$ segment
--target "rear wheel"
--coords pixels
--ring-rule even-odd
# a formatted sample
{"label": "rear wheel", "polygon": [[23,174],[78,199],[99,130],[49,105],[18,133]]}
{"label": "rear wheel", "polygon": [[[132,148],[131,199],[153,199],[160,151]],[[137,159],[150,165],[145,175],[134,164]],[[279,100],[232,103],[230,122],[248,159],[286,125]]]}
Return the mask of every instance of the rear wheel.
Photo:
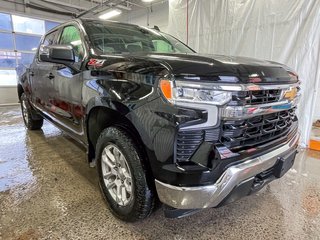
{"label": "rear wheel", "polygon": [[43,124],[43,118],[39,115],[35,113],[32,113],[32,110],[25,93],[22,93],[21,97],[20,98],[21,109],[24,122],[26,127],[30,130],[36,130],[41,129],[41,128]]}
{"label": "rear wheel", "polygon": [[111,127],[104,130],[99,137],[97,144],[97,168],[99,176],[99,182],[104,197],[112,213],[121,220],[132,222],[146,217],[151,214],[154,204],[154,195],[151,189],[148,185],[147,179],[142,165],[143,159],[141,153],[132,139],[126,132],[119,128]]}

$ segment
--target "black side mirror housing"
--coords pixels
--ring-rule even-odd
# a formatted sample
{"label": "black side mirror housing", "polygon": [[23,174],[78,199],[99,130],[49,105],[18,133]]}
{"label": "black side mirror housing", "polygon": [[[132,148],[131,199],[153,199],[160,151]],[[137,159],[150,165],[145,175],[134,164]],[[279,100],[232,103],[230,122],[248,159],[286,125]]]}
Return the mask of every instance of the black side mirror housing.
{"label": "black side mirror housing", "polygon": [[75,62],[75,58],[74,51],[71,45],[49,45],[51,46],[46,46],[40,47],[40,51],[39,56],[40,60],[46,62],[58,63],[63,64],[67,66]]}

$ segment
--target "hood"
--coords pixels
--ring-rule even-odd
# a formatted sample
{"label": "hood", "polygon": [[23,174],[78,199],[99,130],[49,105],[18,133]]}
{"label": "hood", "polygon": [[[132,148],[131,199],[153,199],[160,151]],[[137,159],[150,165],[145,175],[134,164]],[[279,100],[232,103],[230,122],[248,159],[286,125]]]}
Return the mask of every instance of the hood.
{"label": "hood", "polygon": [[[246,83],[250,82],[255,83],[263,82],[274,83],[279,83],[296,82],[298,77],[292,78],[296,74],[286,66],[282,64],[274,62],[245,57],[240,57],[217,55],[184,54],[150,54],[144,57],[145,60],[162,61],[167,64],[175,78],[202,80],[214,80],[230,82],[240,81]],[[232,77],[238,77],[236,78],[230,78]]]}
{"label": "hood", "polygon": [[185,54],[179,54],[143,53],[135,54],[122,55],[122,59],[125,59],[129,61],[132,66],[133,63],[147,65],[159,65],[164,66],[175,79],[195,80],[214,81],[247,83],[290,83],[298,81],[295,73],[286,66],[279,63],[268,61],[245,57],[240,57],[217,55]]}

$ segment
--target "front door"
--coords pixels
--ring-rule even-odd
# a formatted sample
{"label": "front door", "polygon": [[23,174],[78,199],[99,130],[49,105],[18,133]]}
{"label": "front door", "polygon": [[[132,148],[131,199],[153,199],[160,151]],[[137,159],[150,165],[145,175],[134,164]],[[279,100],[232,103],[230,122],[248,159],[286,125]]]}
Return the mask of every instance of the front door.
{"label": "front door", "polygon": [[31,94],[31,100],[35,107],[40,109],[44,114],[50,117],[50,106],[51,108],[50,99],[50,95],[52,95],[53,85],[53,79],[50,74],[55,64],[48,62],[44,62],[39,59],[39,55],[43,50],[45,46],[51,45],[55,43],[55,39],[57,36],[58,30],[50,33],[45,36],[41,43],[36,56],[33,62],[30,67],[30,73],[29,71],[30,76]]}
{"label": "front door", "polygon": [[[81,72],[75,72],[71,69],[61,64],[55,64],[52,70],[52,75],[54,76],[53,83],[53,95],[51,101],[55,115],[60,124],[72,135],[73,135],[78,139],[83,137],[83,130],[84,108],[82,104],[82,92],[83,80]],[[80,69],[85,54],[85,50],[79,29],[74,25],[64,26],[59,39],[58,44],[65,45],[71,45],[73,48],[75,56],[74,68]]]}

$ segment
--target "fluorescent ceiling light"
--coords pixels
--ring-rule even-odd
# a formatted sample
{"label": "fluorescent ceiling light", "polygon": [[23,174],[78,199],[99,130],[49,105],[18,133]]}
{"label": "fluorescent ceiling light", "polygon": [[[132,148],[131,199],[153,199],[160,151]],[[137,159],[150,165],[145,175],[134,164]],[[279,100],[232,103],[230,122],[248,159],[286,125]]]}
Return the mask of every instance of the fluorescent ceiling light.
{"label": "fluorescent ceiling light", "polygon": [[98,17],[103,20],[109,19],[116,16],[121,14],[123,12],[119,9],[108,9],[108,10],[102,13],[102,14]]}

